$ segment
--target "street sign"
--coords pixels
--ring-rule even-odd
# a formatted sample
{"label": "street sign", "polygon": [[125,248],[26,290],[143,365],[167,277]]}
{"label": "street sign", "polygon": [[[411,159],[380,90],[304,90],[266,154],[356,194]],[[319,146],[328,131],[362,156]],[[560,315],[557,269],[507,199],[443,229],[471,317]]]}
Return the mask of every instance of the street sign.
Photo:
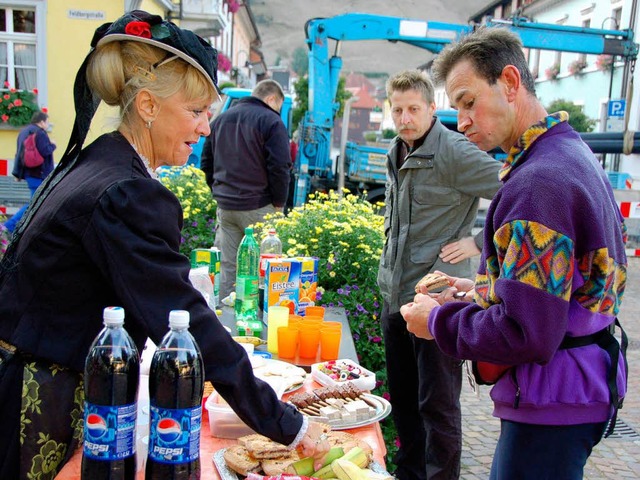
{"label": "street sign", "polygon": [[608,103],[608,112],[607,116],[610,118],[615,117],[624,117],[626,106],[626,99],[620,99],[618,100],[610,100]]}
{"label": "street sign", "polygon": [[624,119],[621,117],[609,117],[606,122],[606,132],[624,132]]}

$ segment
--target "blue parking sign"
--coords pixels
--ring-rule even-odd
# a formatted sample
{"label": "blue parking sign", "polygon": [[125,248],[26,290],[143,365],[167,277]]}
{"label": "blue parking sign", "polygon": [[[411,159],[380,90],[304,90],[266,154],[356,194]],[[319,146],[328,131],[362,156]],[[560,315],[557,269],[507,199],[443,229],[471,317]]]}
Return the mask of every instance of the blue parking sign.
{"label": "blue parking sign", "polygon": [[620,99],[618,100],[610,100],[608,103],[608,117],[624,117],[626,106],[626,99]]}

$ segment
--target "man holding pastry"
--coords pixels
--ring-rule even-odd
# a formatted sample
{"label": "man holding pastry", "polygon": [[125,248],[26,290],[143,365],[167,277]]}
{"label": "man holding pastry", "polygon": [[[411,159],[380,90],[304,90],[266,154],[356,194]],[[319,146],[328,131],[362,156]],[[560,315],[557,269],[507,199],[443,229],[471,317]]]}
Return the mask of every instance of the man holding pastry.
{"label": "man holding pastry", "polygon": [[401,445],[395,460],[397,467],[395,474],[400,480],[455,479],[459,477],[462,436],[459,398],[462,374],[459,361],[442,353],[433,343],[418,338],[408,332],[399,310],[402,305],[414,299],[416,283],[427,273],[437,269],[458,276],[471,276],[469,257],[480,253],[481,237],[471,237],[471,230],[475,221],[480,197],[491,199],[500,186],[498,175],[500,164],[456,132],[448,130],[435,116],[434,89],[430,80],[422,71],[401,71],[387,81],[387,94],[398,135],[392,142],[387,158],[385,229],[386,239],[380,263],[378,281],[384,301],[381,319],[385,344],[388,381],[393,420],[397,428]]}
{"label": "man holding pastry", "polygon": [[[584,466],[592,450],[605,432],[611,432],[626,392],[625,335],[620,343],[613,334],[626,282],[625,226],[604,170],[577,132],[569,125],[567,112],[548,113],[535,96],[535,84],[518,36],[505,28],[481,28],[444,50],[433,63],[437,77],[443,80],[453,107],[458,109],[458,129],[485,151],[498,146],[509,154],[500,173],[503,184],[488,210],[481,261],[475,284],[449,276],[450,291],[446,295],[428,296],[424,285],[414,301],[401,308],[408,330],[425,339],[436,339],[432,344],[451,356],[510,368],[499,377],[491,391],[495,416],[501,420],[501,430],[491,469],[491,480],[583,479]],[[446,301],[453,292],[473,291],[473,302]]]}

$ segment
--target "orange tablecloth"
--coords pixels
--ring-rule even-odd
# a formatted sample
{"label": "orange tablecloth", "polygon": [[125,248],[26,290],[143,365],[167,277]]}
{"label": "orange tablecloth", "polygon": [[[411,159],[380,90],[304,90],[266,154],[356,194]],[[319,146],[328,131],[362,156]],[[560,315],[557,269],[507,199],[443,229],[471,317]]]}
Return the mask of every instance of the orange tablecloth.
{"label": "orange tablecloth", "polygon": [[[213,453],[221,449],[235,444],[236,440],[218,438],[211,436],[209,429],[209,418],[206,409],[203,409],[203,413],[200,450],[201,460],[201,478],[204,480],[219,480],[220,476],[212,461]],[[375,423],[347,431],[366,441],[372,447],[374,454],[374,458],[380,465],[385,466],[384,458],[386,454],[386,450],[379,423]],[[75,480],[80,478],[81,454],[81,450],[78,450],[71,460],[56,477],[56,480]],[[303,388],[309,391],[321,386],[314,382],[309,375]],[[144,480],[144,471],[139,471],[137,477],[138,480]],[[283,398],[286,402],[287,395]]]}

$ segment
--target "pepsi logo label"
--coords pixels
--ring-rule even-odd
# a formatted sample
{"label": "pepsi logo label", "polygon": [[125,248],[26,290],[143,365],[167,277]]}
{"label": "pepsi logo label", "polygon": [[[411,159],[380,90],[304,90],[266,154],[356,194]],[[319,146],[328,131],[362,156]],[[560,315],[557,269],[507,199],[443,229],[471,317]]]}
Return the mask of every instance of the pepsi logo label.
{"label": "pepsi logo label", "polygon": [[123,405],[111,406],[97,405],[85,401],[84,434],[84,442],[83,453],[89,458],[105,460],[113,460],[127,458],[135,453],[135,431],[137,408],[137,403]]}
{"label": "pepsi logo label", "polygon": [[86,428],[89,435],[94,438],[97,439],[101,438],[105,433],[108,430],[107,423],[103,417],[95,413],[91,413],[87,415],[86,422]]}
{"label": "pepsi logo label", "polygon": [[159,438],[164,442],[169,444],[174,442],[179,439],[182,433],[182,430],[179,422],[172,418],[163,418],[158,422],[156,430]]}
{"label": "pepsi logo label", "polygon": [[178,456],[183,454],[183,448],[172,448],[155,446],[153,450],[153,452],[159,455],[168,456]]}

